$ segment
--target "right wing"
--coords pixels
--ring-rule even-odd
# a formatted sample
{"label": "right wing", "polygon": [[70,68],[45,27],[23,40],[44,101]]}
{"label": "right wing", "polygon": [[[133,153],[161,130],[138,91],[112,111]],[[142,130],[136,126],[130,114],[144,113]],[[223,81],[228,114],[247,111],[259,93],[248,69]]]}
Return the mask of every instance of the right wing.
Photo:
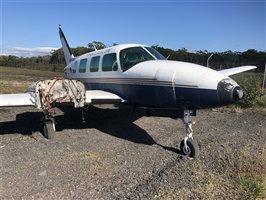
{"label": "right wing", "polygon": [[35,94],[33,92],[29,92],[27,93],[9,94],[0,94],[0,107],[10,107],[27,106],[35,106]]}
{"label": "right wing", "polygon": [[257,68],[256,66],[240,66],[242,67],[238,67],[226,69],[218,71],[220,73],[224,75],[228,76],[236,74],[250,70]]}

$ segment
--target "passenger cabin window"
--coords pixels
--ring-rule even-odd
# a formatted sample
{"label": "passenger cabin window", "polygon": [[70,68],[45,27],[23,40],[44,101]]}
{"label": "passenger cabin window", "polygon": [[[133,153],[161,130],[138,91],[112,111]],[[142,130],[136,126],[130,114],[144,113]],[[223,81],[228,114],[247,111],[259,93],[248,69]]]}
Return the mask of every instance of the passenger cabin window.
{"label": "passenger cabin window", "polygon": [[77,61],[76,61],[70,65],[70,73],[76,73],[77,65]]}
{"label": "passenger cabin window", "polygon": [[141,47],[132,47],[130,48],[124,49],[120,51],[120,62],[122,70],[123,71],[125,71],[129,69],[133,66],[141,62],[150,60],[154,60],[154,58],[145,50]]}
{"label": "passenger cabin window", "polygon": [[116,57],[116,53],[109,53],[111,54],[107,54],[103,56],[102,67],[102,71],[117,71],[118,69],[117,61]]}
{"label": "passenger cabin window", "polygon": [[99,68],[99,66],[100,56],[96,56],[91,58],[90,67],[90,72],[97,72]]}
{"label": "passenger cabin window", "polygon": [[81,59],[79,65],[79,73],[85,73],[86,71],[87,59]]}

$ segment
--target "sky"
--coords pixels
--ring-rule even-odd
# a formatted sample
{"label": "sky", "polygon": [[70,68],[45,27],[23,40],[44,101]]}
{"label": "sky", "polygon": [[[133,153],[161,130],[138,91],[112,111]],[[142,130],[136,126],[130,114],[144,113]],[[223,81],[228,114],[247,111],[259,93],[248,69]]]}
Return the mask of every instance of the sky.
{"label": "sky", "polygon": [[61,24],[70,47],[84,46],[93,41],[99,41],[111,46],[114,43],[137,43],[149,45],[157,45],[176,50],[184,47],[190,51],[205,50],[212,52],[220,52],[229,50],[236,51],[245,51],[248,49],[253,49],[265,51],[266,32],[265,34],[266,24],[265,14],[266,10],[265,0],[221,0],[189,1],[159,0],[155,1],[147,0],[108,0],[75,0],[0,0],[0,54],[8,55],[11,54],[19,56],[47,55],[53,49],[62,47],[58,35],[58,25]]}

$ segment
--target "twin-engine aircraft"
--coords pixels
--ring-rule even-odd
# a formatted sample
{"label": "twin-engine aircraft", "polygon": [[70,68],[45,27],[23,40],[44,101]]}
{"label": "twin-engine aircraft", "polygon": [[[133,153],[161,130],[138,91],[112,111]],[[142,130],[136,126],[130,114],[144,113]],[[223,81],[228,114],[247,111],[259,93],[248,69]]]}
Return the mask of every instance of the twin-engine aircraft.
{"label": "twin-engine aircraft", "polygon": [[55,132],[55,126],[52,108],[60,104],[71,103],[76,107],[84,107],[85,105],[102,104],[124,104],[141,107],[147,109],[162,110],[174,113],[176,118],[182,115],[186,130],[186,135],[180,146],[182,152],[193,159],[199,155],[199,148],[197,142],[193,138],[192,122],[189,117],[196,114],[196,109],[210,108],[222,106],[233,103],[239,100],[243,97],[243,91],[239,85],[228,76],[256,68],[255,66],[244,66],[218,71],[213,70],[200,65],[184,62],[166,60],[166,58],[153,48],[145,45],[133,44],[122,44],[100,50],[95,49],[95,51],[76,57],[72,54],[61,27],[59,25],[59,33],[65,58],[67,65],[64,69],[66,79],[62,78],[57,78],[50,80],[39,81],[30,86],[27,92],[22,94],[4,94],[0,95],[0,106],[34,106],[40,109],[44,112],[44,121],[43,132],[45,137],[49,139],[53,137]]}

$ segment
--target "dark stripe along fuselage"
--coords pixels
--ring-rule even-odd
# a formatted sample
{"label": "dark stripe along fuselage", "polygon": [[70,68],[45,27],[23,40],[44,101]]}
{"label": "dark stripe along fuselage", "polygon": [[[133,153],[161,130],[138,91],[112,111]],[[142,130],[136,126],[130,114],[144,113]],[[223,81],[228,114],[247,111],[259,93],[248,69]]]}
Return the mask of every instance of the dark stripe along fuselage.
{"label": "dark stripe along fuselage", "polygon": [[180,109],[189,108],[194,109],[212,107],[219,106],[219,101],[217,93],[217,90],[203,89],[195,85],[181,85],[170,82],[164,81],[158,81],[155,79],[131,78],[88,78],[84,79],[79,79],[84,83],[87,90],[102,90],[110,92],[115,94],[126,100],[127,103],[147,107],[159,108],[174,109]]}

